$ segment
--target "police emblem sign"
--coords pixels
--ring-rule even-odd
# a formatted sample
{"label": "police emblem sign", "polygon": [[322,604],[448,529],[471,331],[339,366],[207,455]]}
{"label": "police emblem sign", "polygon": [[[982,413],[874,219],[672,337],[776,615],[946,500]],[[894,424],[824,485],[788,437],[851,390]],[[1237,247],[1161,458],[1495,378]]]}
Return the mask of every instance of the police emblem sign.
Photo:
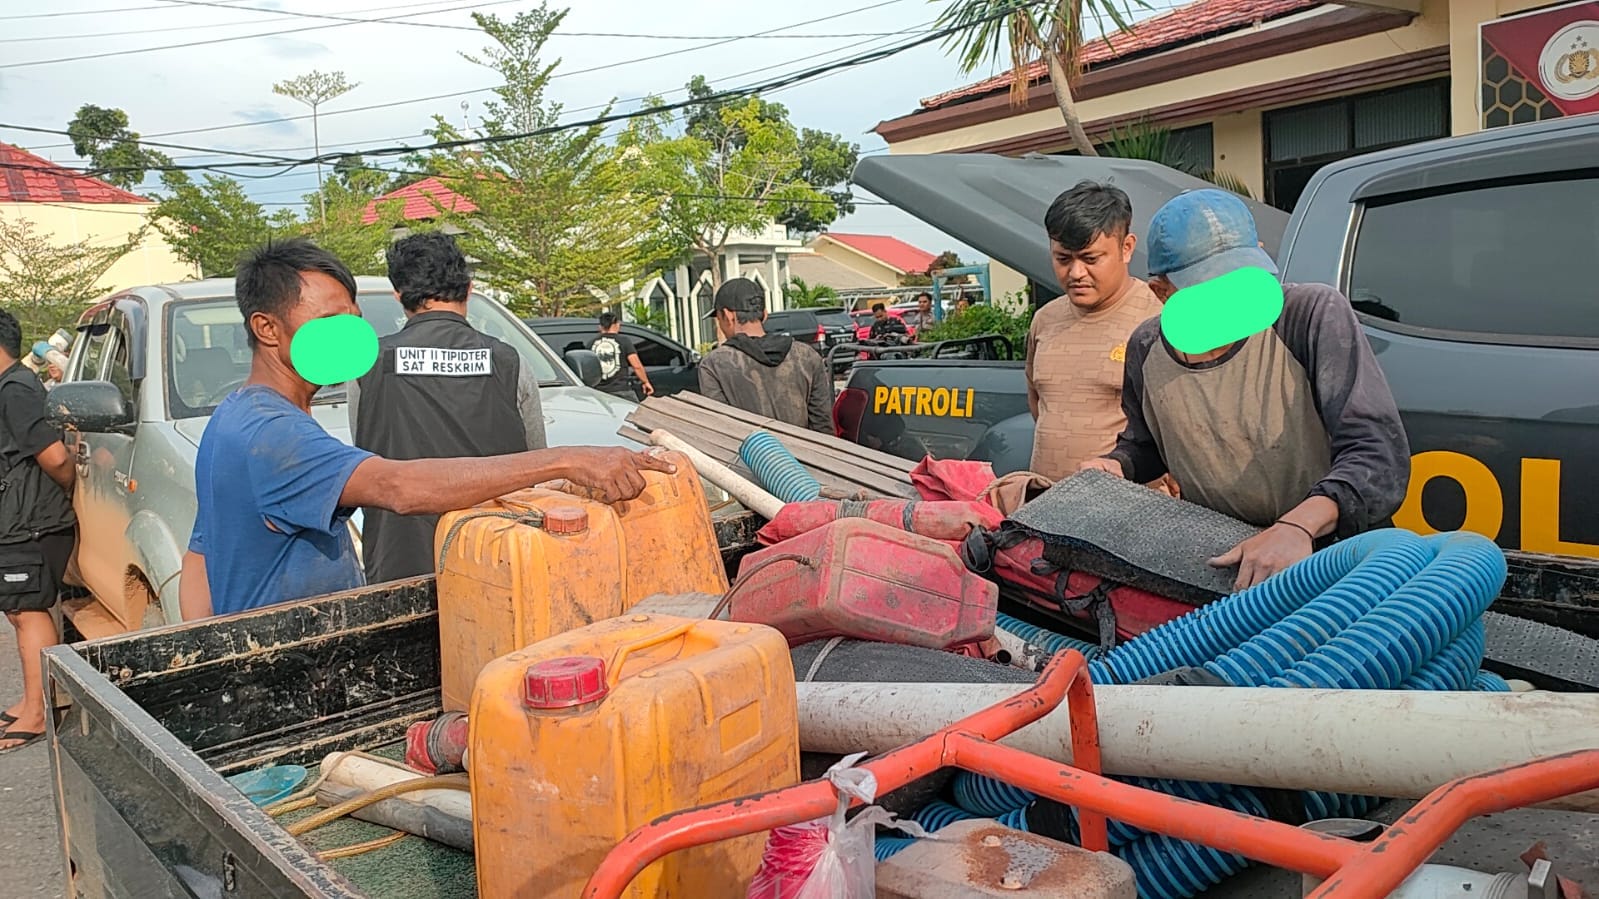
{"label": "police emblem sign", "polygon": [[1599,111],[1599,1],[1587,0],[1481,23],[1481,126],[1489,128]]}

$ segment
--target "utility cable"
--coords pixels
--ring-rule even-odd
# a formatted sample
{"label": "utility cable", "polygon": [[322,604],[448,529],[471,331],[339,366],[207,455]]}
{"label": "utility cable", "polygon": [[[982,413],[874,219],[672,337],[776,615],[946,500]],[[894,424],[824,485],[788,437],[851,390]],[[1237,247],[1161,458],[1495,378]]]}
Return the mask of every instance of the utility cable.
{"label": "utility cable", "polygon": [[[451,99],[493,91],[499,86],[492,86],[325,111],[319,114],[322,120],[332,116],[390,108],[435,100]],[[269,125],[310,119],[313,115],[307,113],[277,118],[154,133],[147,136],[152,138],[211,132]],[[770,29],[746,37],[753,38],[791,30],[799,27],[833,20],[905,2],[909,0],[880,0],[878,2],[828,15]],[[71,144],[54,144],[35,148],[41,150],[67,147]],[[556,72],[551,79],[578,73],[574,72]]]}
{"label": "utility cable", "polygon": [[[485,146],[567,131],[664,114],[699,105],[751,98],[761,93],[799,84],[839,70],[858,67],[886,59],[933,42],[986,21],[1002,18],[1015,12],[1015,8],[1006,8],[974,22],[929,31],[911,40],[752,85],[713,92],[701,97],[654,106],[628,112],[615,112],[574,122],[562,123],[522,132],[459,138],[417,146],[365,147],[356,153],[348,152],[329,153],[285,162],[253,161],[226,162],[200,165],[168,165],[147,167],[143,171],[220,171],[224,169],[277,167],[286,172],[300,166],[335,162],[346,155],[391,156],[434,150],[447,150],[473,146]],[[135,170],[128,167],[101,169],[81,169],[77,171],[92,173],[107,173]],[[1037,5],[1045,0],[1031,0],[1023,6]]]}

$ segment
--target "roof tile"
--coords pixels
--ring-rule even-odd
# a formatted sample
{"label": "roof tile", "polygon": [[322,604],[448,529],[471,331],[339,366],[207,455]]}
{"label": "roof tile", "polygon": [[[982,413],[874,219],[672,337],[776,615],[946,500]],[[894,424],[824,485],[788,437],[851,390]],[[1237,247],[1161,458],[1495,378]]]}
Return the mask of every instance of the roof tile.
{"label": "roof tile", "polygon": [[150,200],[87,175],[67,169],[13,145],[0,143],[0,203],[151,204]]}
{"label": "roof tile", "polygon": [[478,207],[466,197],[450,189],[438,177],[429,177],[381,196],[369,203],[361,218],[364,224],[373,224],[379,220],[378,204],[386,204],[397,201],[403,202],[402,215],[406,221],[428,220],[437,217],[441,211],[469,214],[478,211]]}
{"label": "roof tile", "polygon": [[936,256],[894,237],[881,235],[867,235],[826,231],[825,236],[841,244],[882,262],[903,272],[912,273],[925,273],[936,260]]}
{"label": "roof tile", "polygon": [[[1324,0],[1200,0],[1138,22],[1127,32],[1112,32],[1107,39],[1097,39],[1083,47],[1080,58],[1086,68],[1141,53],[1168,48],[1250,26],[1256,23],[1323,5]],[[936,109],[959,101],[1008,89],[1013,81],[1011,72],[1007,71],[993,77],[924,99],[919,103],[923,109]],[[1028,67],[1026,73],[1029,84],[1047,78],[1046,66],[1041,60]]]}

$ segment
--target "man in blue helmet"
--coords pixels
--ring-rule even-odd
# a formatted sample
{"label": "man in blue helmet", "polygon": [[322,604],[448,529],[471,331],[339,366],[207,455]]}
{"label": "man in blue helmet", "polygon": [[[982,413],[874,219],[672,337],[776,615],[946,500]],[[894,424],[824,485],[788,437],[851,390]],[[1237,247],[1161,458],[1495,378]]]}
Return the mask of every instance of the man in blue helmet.
{"label": "man in blue helmet", "polygon": [[1164,303],[1160,316],[1140,324],[1127,343],[1122,402],[1128,422],[1111,453],[1083,464],[1143,483],[1170,473],[1181,487],[1183,498],[1266,529],[1210,562],[1217,567],[1238,566],[1236,589],[1251,587],[1329,543],[1386,524],[1407,493],[1410,451],[1394,398],[1346,296],[1325,284],[1279,284],[1276,265],[1262,248],[1249,209],[1234,193],[1206,188],[1178,195],[1157,212],[1147,232],[1150,287]]}

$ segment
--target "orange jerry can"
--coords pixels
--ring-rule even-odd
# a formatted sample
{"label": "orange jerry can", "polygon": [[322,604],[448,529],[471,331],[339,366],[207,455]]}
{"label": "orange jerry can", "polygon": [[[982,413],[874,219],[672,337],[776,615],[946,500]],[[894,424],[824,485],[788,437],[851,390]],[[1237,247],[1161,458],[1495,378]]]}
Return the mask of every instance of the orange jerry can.
{"label": "orange jerry can", "polygon": [[645,473],[647,487],[640,497],[614,507],[571,492],[546,487],[523,490],[482,505],[442,516],[435,536],[443,708],[449,711],[465,710],[478,672],[491,660],[570,629],[619,615],[641,600],[660,593],[726,592],[728,584],[701,483],[688,459],[676,455],[677,474]]}
{"label": "orange jerry can", "polygon": [[[482,899],[575,899],[607,853],[633,829],[667,813],[799,783],[799,749],[795,679],[786,638],[763,625],[640,614],[615,618],[568,632],[491,662],[479,676],[468,716],[470,774],[478,891]],[[632,899],[704,899],[743,896],[760,862],[764,833],[676,852],[651,865],[634,880],[626,895]]]}

